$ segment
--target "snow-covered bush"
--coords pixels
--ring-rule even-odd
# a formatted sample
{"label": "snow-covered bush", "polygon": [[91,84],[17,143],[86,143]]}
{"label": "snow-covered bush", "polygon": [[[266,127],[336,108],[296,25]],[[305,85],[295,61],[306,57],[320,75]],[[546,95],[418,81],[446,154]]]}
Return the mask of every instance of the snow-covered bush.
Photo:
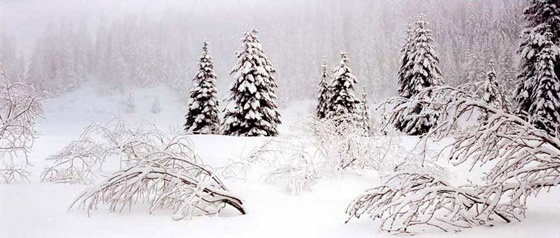
{"label": "snow-covered bush", "polygon": [[193,216],[218,214],[227,204],[238,210],[241,214],[245,214],[242,201],[229,193],[229,191],[221,181],[210,169],[206,168],[197,162],[196,158],[180,157],[164,152],[157,152],[148,155],[133,166],[117,172],[103,182],[88,189],[78,196],[71,206],[76,206],[85,209],[89,215],[90,210],[97,208],[98,204],[109,204],[110,212],[119,212],[139,201],[149,204],[149,212],[152,213],[156,209],[169,208],[174,210],[173,220],[189,219]]}
{"label": "snow-covered bush", "polygon": [[73,203],[71,207],[80,207],[89,212],[100,204],[109,204],[110,211],[119,212],[139,201],[149,204],[149,213],[160,208],[170,208],[174,210],[174,219],[188,219],[195,215],[211,215],[219,213],[226,205],[230,205],[245,215],[242,200],[231,195],[225,185],[209,167],[205,166],[193,151],[191,141],[183,134],[171,136],[157,129],[132,128],[126,127],[125,123],[117,118],[104,125],[92,125],[86,128],[81,137],[64,148],[61,152],[48,158],[53,164],[45,169],[41,176],[42,181],[70,183],[83,183],[92,182],[102,170],[103,166],[111,159],[119,160],[121,169],[111,175],[104,181],[85,190]]}
{"label": "snow-covered bush", "polygon": [[150,154],[157,152],[164,152],[168,154],[173,154],[180,158],[186,157],[191,158],[196,158],[192,149],[192,144],[188,138],[184,134],[170,135],[154,127],[152,128],[140,126],[136,127],[130,127],[126,126],[125,122],[119,118],[115,118],[104,124],[94,124],[86,127],[80,137],[66,146],[58,153],[48,157],[47,160],[52,161],[52,165],[45,168],[41,175],[41,180],[46,182],[69,183],[90,183],[94,181],[102,171],[105,164],[109,162],[118,162],[120,168],[136,164]]}
{"label": "snow-covered bush", "polygon": [[279,184],[292,194],[299,194],[306,191],[310,191],[311,187],[320,176],[322,164],[321,157],[316,154],[313,149],[308,148],[309,142],[307,138],[300,136],[284,136],[272,139],[256,150],[252,155],[253,159],[260,159],[260,162],[266,161],[266,166],[272,170],[265,175],[265,180],[272,183]]}
{"label": "snow-covered bush", "polygon": [[[526,203],[528,196],[539,194],[542,190],[560,185],[560,141],[557,136],[551,136],[545,131],[537,128],[519,117],[488,105],[478,96],[459,89],[441,87],[433,89],[434,95],[442,95],[439,100],[422,100],[423,103],[443,107],[440,122],[421,140],[420,147],[434,140],[438,142],[453,135],[453,140],[449,146],[450,151],[443,151],[437,155],[447,158],[454,165],[468,164],[471,168],[478,165],[484,170],[482,182],[478,184],[469,183],[458,186],[453,185],[444,179],[421,172],[412,172],[398,173],[385,184],[368,191],[354,200],[347,209],[348,218],[359,218],[367,213],[373,220],[381,219],[381,229],[396,232],[411,232],[410,228],[416,226],[433,226],[446,231],[480,225],[491,225],[496,218],[508,222],[522,219],[527,208]],[[489,112],[487,122],[464,127],[460,125],[464,120],[481,111]],[[473,181],[477,173],[469,171],[471,176],[469,180]]]}
{"label": "snow-covered bush", "polygon": [[29,164],[28,158],[28,154],[33,144],[36,135],[35,126],[36,119],[42,114],[42,108],[41,95],[31,86],[16,82],[12,84],[6,77],[1,63],[0,66],[0,183],[7,183],[27,180],[29,173],[26,168]]}
{"label": "snow-covered bush", "polygon": [[[260,165],[268,169],[264,176],[266,181],[283,186],[292,194],[297,194],[311,190],[312,186],[319,178],[344,171],[357,171],[365,169],[370,169],[382,171],[391,171],[398,165],[403,163],[402,151],[396,138],[383,136],[364,136],[363,129],[350,121],[345,119],[321,120],[314,118],[308,118],[307,120],[292,127],[289,134],[268,140],[255,150],[242,162],[233,163],[225,171],[230,176],[237,173],[247,173],[251,166]],[[347,123],[339,123],[343,120]]]}

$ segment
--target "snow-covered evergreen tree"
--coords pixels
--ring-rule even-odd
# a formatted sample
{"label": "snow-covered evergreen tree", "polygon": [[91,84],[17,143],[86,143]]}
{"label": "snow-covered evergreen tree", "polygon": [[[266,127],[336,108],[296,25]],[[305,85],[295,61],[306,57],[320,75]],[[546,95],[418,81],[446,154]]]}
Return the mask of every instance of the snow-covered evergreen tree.
{"label": "snow-covered evergreen tree", "polygon": [[135,99],[133,94],[129,94],[126,103],[126,113],[133,113],[137,110],[136,109]]}
{"label": "snow-covered evergreen tree", "polygon": [[[490,106],[495,108],[504,110],[505,112],[509,112],[509,104],[501,88],[501,85],[499,85],[496,76],[496,72],[493,61],[490,61],[489,68],[487,75],[487,79],[483,82],[481,86],[482,96],[482,100]],[[488,112],[483,112],[480,119],[485,124],[488,119]]]}
{"label": "snow-covered evergreen tree", "polygon": [[323,62],[322,69],[321,80],[319,83],[319,92],[318,103],[316,109],[316,115],[318,119],[322,119],[326,118],[328,110],[328,104],[330,97],[331,93],[330,84],[330,77],[328,73],[328,68],[326,58]]}
{"label": "snow-covered evergreen tree", "polygon": [[[407,24],[406,36],[405,41],[401,49],[402,54],[403,54],[400,60],[400,67],[398,73],[399,86],[400,86],[402,81],[404,84],[405,79],[408,74],[408,71],[406,65],[408,64],[410,51],[411,51],[413,39],[414,37],[412,28],[411,24]],[[400,94],[400,90],[399,88],[399,92]]]}
{"label": "snow-covered evergreen tree", "polygon": [[559,47],[552,42],[553,33],[549,31],[544,34],[545,39],[543,43],[543,48],[537,57],[536,66],[536,73],[535,77],[536,81],[534,94],[531,99],[533,103],[530,105],[529,112],[531,123],[537,128],[545,130],[551,134],[556,134],[558,127],[560,115],[560,99],[559,95],[560,89],[560,81],[557,74],[555,72],[555,67],[557,65],[559,54]]}
{"label": "snow-covered evergreen tree", "polygon": [[487,73],[487,79],[482,86],[483,90],[483,100],[490,105],[496,108],[501,109],[507,109],[504,107],[504,103],[505,98],[498,84],[496,77],[496,73],[493,61],[491,61],[489,66],[489,70]]}
{"label": "snow-covered evergreen tree", "polygon": [[341,60],[340,64],[333,72],[333,79],[331,85],[331,89],[332,93],[328,105],[328,111],[327,116],[335,119],[341,117],[353,117],[357,118],[359,115],[359,105],[360,101],[355,97],[354,86],[357,82],[356,77],[352,73],[348,65],[349,61],[347,53],[343,52],[341,55]]}
{"label": "snow-covered evergreen tree", "polygon": [[160,102],[158,97],[156,97],[153,102],[152,104],[151,111],[152,113],[157,114],[160,112],[161,112],[161,107]]}
{"label": "snow-covered evergreen tree", "polygon": [[203,52],[200,58],[198,72],[193,79],[193,85],[190,94],[188,110],[186,117],[185,130],[187,133],[200,134],[217,134],[219,131],[220,122],[219,121],[219,105],[217,97],[216,81],[217,77],[214,72],[214,64],[208,50],[208,43],[204,41]]}
{"label": "snow-covered evergreen tree", "polygon": [[368,96],[364,87],[362,91],[362,97],[360,105],[360,111],[359,124],[361,128],[363,128],[365,136],[366,135],[370,135],[371,131],[370,120],[369,113]]}
{"label": "snow-covered evergreen tree", "polygon": [[225,115],[223,129],[223,133],[227,135],[248,136],[274,136],[278,134],[277,125],[281,123],[277,106],[275,102],[276,98],[275,91],[277,87],[274,76],[275,70],[265,55],[257,38],[258,31],[254,29],[246,32],[241,40],[242,44],[241,51],[237,52],[238,64],[232,69],[231,73],[234,77],[234,81],[230,89],[231,95],[226,99],[230,105],[225,109]]}
{"label": "snow-covered evergreen tree", "polygon": [[[422,19],[415,23],[416,27],[411,36],[406,40],[408,41],[403,48],[404,55],[402,59],[398,82],[399,87],[398,91],[400,96],[410,100],[403,101],[403,105],[397,105],[397,108],[405,108],[406,113],[402,114],[395,122],[395,127],[399,130],[411,135],[420,135],[425,133],[431,129],[436,123],[438,116],[436,112],[424,107],[418,101],[413,99],[418,93],[430,87],[442,85],[443,83],[439,66],[439,60],[433,46],[433,41],[431,35],[431,30],[427,29],[427,22]],[[428,97],[431,95],[424,95]]]}
{"label": "snow-covered evergreen tree", "polygon": [[[524,10],[523,14],[527,24],[525,29],[522,33],[522,40],[518,52],[521,57],[521,66],[520,73],[518,77],[518,83],[514,99],[517,102],[516,113],[527,119],[528,117],[533,116],[530,110],[534,103],[535,95],[539,82],[537,70],[538,66],[538,56],[545,45],[546,40],[544,36],[546,31],[550,31],[551,35],[551,40],[554,45],[558,45],[560,40],[560,9],[557,5],[558,0],[532,0]],[[560,67],[555,66],[555,74],[559,75]]]}
{"label": "snow-covered evergreen tree", "polygon": [[421,19],[415,23],[416,27],[412,34],[412,38],[408,37],[403,49],[404,54],[401,61],[401,67],[399,71],[399,87],[398,92],[402,97],[409,98],[413,96],[423,89],[434,86],[443,84],[439,67],[439,59],[434,49],[431,34],[431,30],[427,29],[427,21]]}

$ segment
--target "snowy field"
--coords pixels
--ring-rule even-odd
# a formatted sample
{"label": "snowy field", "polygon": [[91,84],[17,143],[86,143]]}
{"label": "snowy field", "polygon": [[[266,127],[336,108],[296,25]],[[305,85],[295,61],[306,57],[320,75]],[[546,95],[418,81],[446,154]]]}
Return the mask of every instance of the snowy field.
{"label": "snowy field", "polygon": [[[173,221],[170,212],[158,210],[151,214],[147,214],[147,207],[139,205],[121,213],[109,213],[105,207],[100,207],[89,216],[82,210],[67,210],[74,198],[88,185],[76,185],[45,183],[39,182],[39,175],[46,164],[45,158],[61,149],[65,145],[78,137],[85,126],[93,122],[103,122],[112,118],[114,114],[127,118],[151,122],[163,129],[176,130],[181,128],[184,121],[184,109],[171,91],[163,87],[132,90],[136,103],[136,111],[130,114],[124,113],[127,96],[104,96],[87,86],[58,98],[48,99],[45,103],[44,119],[39,120],[37,128],[40,134],[34,145],[31,157],[32,171],[29,183],[0,184],[0,238],[31,238],[35,237],[50,238],[101,237],[105,238],[180,237],[395,237],[390,234],[376,230],[379,225],[365,217],[345,224],[347,217],[345,210],[351,200],[366,189],[379,185],[380,178],[375,173],[353,172],[342,172],[323,177],[309,191],[296,195],[290,194],[281,186],[264,181],[258,167],[254,167],[244,179],[225,179],[225,183],[235,194],[243,199],[247,211],[247,215],[240,215],[234,210],[227,210],[216,217],[195,217],[190,220]],[[453,234],[432,230],[415,234],[421,237],[560,237],[560,190],[556,189],[535,198],[531,198],[525,219],[521,222],[505,223],[499,222],[493,227],[478,227]],[[195,150],[205,163],[217,168],[245,157],[256,147],[266,142],[267,138],[255,138],[208,135],[189,136],[194,144]],[[291,126],[311,115],[314,105],[310,100],[291,104],[281,110],[283,124],[280,128],[280,134],[289,134]],[[159,97],[163,110],[155,115],[150,109],[154,98]],[[415,139],[403,138],[405,144]],[[408,149],[412,145],[403,145]],[[446,161],[440,161],[445,167]]]}

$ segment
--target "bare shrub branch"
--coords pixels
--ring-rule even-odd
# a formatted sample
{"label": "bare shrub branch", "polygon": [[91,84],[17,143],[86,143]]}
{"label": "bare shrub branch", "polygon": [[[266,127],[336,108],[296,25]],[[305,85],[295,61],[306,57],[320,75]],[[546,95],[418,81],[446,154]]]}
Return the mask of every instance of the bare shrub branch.
{"label": "bare shrub branch", "polygon": [[11,83],[5,76],[4,69],[0,63],[0,161],[0,183],[20,182],[28,179],[29,173],[26,168],[29,164],[28,156],[35,139],[35,125],[36,119],[42,114],[42,96],[31,86],[20,83]]}

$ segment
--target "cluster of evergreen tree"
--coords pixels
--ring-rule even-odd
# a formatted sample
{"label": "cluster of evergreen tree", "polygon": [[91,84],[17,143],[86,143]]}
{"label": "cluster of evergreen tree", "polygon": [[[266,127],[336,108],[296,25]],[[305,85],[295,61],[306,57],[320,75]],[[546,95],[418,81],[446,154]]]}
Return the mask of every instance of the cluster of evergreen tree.
{"label": "cluster of evergreen tree", "polygon": [[[538,128],[547,131],[550,135],[555,135],[559,132],[560,116],[560,81],[559,77],[560,69],[559,61],[560,57],[560,3],[556,0],[531,0],[527,7],[523,10],[523,15],[527,23],[526,29],[522,32],[521,42],[518,52],[521,57],[521,64],[517,87],[514,94],[514,99],[516,103],[515,112]],[[403,55],[398,75],[400,96],[409,99],[426,89],[443,84],[439,67],[439,60],[432,46],[431,31],[426,28],[427,23],[423,20],[416,21],[416,27],[413,31],[409,29],[406,41],[402,49]],[[423,112],[423,105],[413,101],[405,101],[414,105],[406,105],[409,113],[405,116],[396,120],[395,128],[412,135],[420,135],[425,133],[433,127],[438,119],[437,112]],[[496,71],[492,62],[485,81],[481,86],[482,99],[491,106],[508,112],[509,108],[507,100],[496,79]],[[476,66],[477,70],[481,71],[482,66]],[[487,118],[486,114],[483,118]]]}
{"label": "cluster of evergreen tree", "polygon": [[[225,114],[221,133],[226,135],[245,136],[274,136],[278,134],[277,126],[281,123],[277,105],[275,91],[277,87],[274,75],[276,71],[265,55],[257,38],[258,31],[254,29],[246,32],[241,40],[242,44],[241,51],[237,52],[238,64],[230,71],[234,78],[230,91],[230,95],[227,99],[228,104],[225,109]],[[220,132],[219,107],[217,98],[216,79],[213,62],[208,52],[207,43],[205,42],[199,64],[199,71],[194,78],[186,118],[185,130],[190,133],[197,134],[216,134]]]}
{"label": "cluster of evergreen tree", "polygon": [[518,77],[518,86],[514,98],[517,104],[515,111],[538,128],[545,130],[551,134],[555,134],[558,130],[560,114],[560,101],[559,97],[560,85],[558,76],[560,72],[560,65],[558,64],[560,36],[560,3],[556,0],[532,0],[523,13],[525,19],[527,23],[526,29],[522,33],[522,40],[518,52],[521,57],[521,66],[520,73]]}
{"label": "cluster of evergreen tree", "polygon": [[332,79],[328,72],[328,67],[325,60],[323,61],[321,79],[319,83],[318,102],[315,110],[317,119],[332,119],[339,122],[348,121],[364,129],[365,133],[369,134],[370,130],[367,100],[367,93],[363,92],[362,96],[362,100],[358,99],[355,94],[355,86],[358,82],[348,65],[349,61],[347,53],[343,52],[341,55],[341,60],[339,66],[334,69]]}

